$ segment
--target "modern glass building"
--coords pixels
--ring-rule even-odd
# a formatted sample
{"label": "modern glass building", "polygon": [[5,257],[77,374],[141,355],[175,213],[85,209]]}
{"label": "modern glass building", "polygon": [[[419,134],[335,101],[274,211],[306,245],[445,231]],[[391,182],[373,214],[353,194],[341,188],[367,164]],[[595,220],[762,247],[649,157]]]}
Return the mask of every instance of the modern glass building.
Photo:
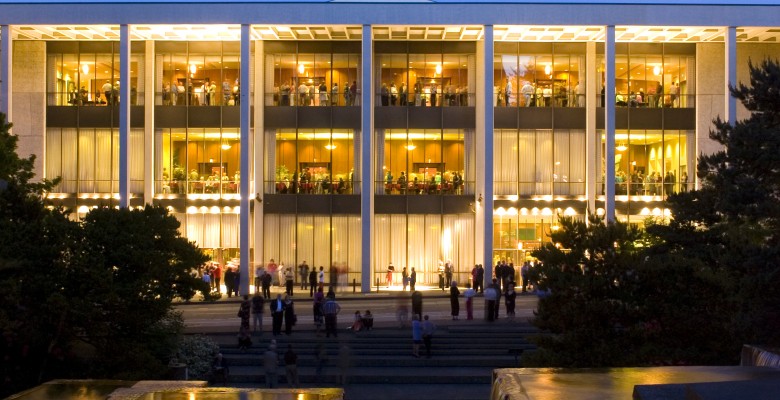
{"label": "modern glass building", "polygon": [[239,261],[243,276],[253,276],[255,266],[273,259],[288,266],[303,263],[335,271],[339,280],[365,292],[384,280],[388,265],[417,269],[420,284],[437,282],[439,265],[451,261],[457,282],[468,282],[473,265],[485,264],[488,276],[497,259],[518,263],[548,238],[561,215],[583,218],[590,212],[642,224],[647,218],[667,218],[666,195],[695,188],[696,156],[719,149],[708,137],[711,121],[718,116],[731,121],[748,115],[727,93],[727,85],[746,80],[749,62],[780,55],[780,2],[755,0],[663,2],[507,1],[260,1],[30,1],[9,1],[0,4],[0,109],[13,122],[22,155],[35,154],[37,176],[63,179],[48,200],[73,210],[74,219],[101,204],[135,208],[150,203],[166,207],[181,223],[181,233],[204,249],[217,262]]}

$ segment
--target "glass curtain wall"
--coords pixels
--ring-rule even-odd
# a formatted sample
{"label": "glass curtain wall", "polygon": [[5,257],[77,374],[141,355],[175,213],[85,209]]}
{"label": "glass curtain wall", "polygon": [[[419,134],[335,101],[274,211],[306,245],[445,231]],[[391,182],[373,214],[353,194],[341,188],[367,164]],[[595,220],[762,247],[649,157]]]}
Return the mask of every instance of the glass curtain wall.
{"label": "glass curtain wall", "polygon": [[157,87],[156,104],[168,106],[234,106],[240,104],[240,42],[157,42],[155,59],[157,75]]}
{"label": "glass curtain wall", "polygon": [[[616,47],[616,93],[615,104],[619,107],[681,108],[691,108],[695,106],[695,47],[690,44],[634,43],[618,43]],[[603,83],[604,71],[604,59],[602,54],[597,62]],[[599,104],[603,106],[603,98]]]}
{"label": "glass curtain wall", "polygon": [[463,287],[470,281],[470,274],[475,259],[474,214],[464,214],[441,215],[437,214],[377,214],[374,219],[375,252],[372,282],[387,287],[386,277],[388,266],[392,263],[395,269],[393,279],[394,287],[400,289],[402,285],[401,275],[404,267],[409,273],[413,267],[417,273],[417,285],[438,285],[438,267],[449,261],[454,265],[453,279]]}
{"label": "glass curtain wall", "polygon": [[584,130],[508,130],[495,130],[494,179],[494,194],[499,195],[514,195],[526,197],[550,195],[579,196],[585,194],[586,164],[586,135]]}
{"label": "glass curtain wall", "polygon": [[167,194],[180,195],[186,194],[193,198],[226,198],[238,199],[241,175],[240,166],[240,134],[238,128],[174,128],[172,129],[157,129],[155,133],[155,189],[158,196]]}
{"label": "glass curtain wall", "polygon": [[418,106],[426,107],[473,106],[473,94],[475,90],[475,71],[476,59],[474,54],[454,54],[445,52],[429,54],[398,53],[378,54],[376,58],[377,79],[375,83],[376,99],[376,106]]}
{"label": "glass curtain wall", "polygon": [[[51,106],[106,106],[119,104],[119,81],[120,77],[119,48],[118,42],[66,42],[64,43],[48,43],[47,56],[47,104]],[[143,105],[143,90],[144,58],[143,49],[137,46],[132,47],[130,65],[130,82],[131,86],[130,99],[131,105]]]}
{"label": "glass curtain wall", "polygon": [[[670,194],[693,189],[695,169],[695,155],[691,152],[695,145],[695,131],[661,130],[623,130],[616,132],[615,166],[616,174],[615,193],[619,196],[625,196],[639,200],[661,200]],[[605,136],[601,132],[602,144],[599,156],[603,167],[604,162]],[[600,167],[599,176],[601,176],[601,194],[603,194],[604,170]]]}
{"label": "glass curtain wall", "polygon": [[[46,132],[46,156],[45,177],[51,179],[61,176],[62,180],[53,192],[76,194],[87,193],[117,193],[119,188],[119,130],[108,128],[48,128]],[[130,182],[129,191],[134,194],[143,194],[144,150],[144,129],[131,129],[129,133],[129,148],[128,173]]]}
{"label": "glass curtain wall", "polygon": [[473,131],[453,129],[390,129],[377,131],[376,172],[376,194],[418,195],[431,194],[466,194],[473,193]]}
{"label": "glass curtain wall", "polygon": [[349,129],[280,129],[266,133],[266,145],[268,149],[275,149],[272,153],[268,151],[268,171],[265,181],[266,193],[291,194],[352,194],[359,183],[355,181],[354,131]]}
{"label": "glass curtain wall", "polygon": [[[296,266],[305,261],[313,268],[323,267],[326,274],[326,283],[333,286],[335,291],[345,290],[352,282],[361,282],[361,223],[359,215],[274,214],[265,214],[264,219],[264,252],[262,259],[266,264],[271,259],[281,266]],[[295,274],[296,284],[301,277]]]}
{"label": "glass curtain wall", "polygon": [[585,43],[523,43],[497,42],[494,61],[494,79],[493,104],[497,107],[585,107]]}
{"label": "glass curtain wall", "polygon": [[272,43],[266,45],[268,49],[265,58],[266,72],[265,105],[272,106],[359,106],[361,92],[359,67],[360,63],[359,43],[339,43],[332,46],[325,42],[321,52],[310,51],[296,42]]}

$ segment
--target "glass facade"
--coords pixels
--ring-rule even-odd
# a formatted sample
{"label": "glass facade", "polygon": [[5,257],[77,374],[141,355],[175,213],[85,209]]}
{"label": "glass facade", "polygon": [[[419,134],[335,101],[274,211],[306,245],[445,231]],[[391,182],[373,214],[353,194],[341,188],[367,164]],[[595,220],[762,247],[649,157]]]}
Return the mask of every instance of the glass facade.
{"label": "glass facade", "polygon": [[194,128],[181,128],[179,129],[160,129],[155,132],[155,185],[157,194],[189,194],[204,198],[237,198],[241,179],[240,162],[240,137],[237,129],[216,128],[212,129]]}
{"label": "glass facade", "polygon": [[425,107],[474,106],[476,56],[471,54],[436,53],[432,54],[391,53],[376,55],[377,80],[375,82],[376,106],[412,106]]}
{"label": "glass facade", "polygon": [[473,193],[474,134],[472,130],[449,130],[403,129],[391,130],[377,130],[377,140],[376,165],[377,177],[375,185],[377,194],[419,195],[424,194],[464,194]]}
{"label": "glass facade", "polygon": [[[69,42],[62,46],[51,45],[47,51],[47,104],[55,106],[108,106],[118,104],[119,98],[119,76],[120,70],[118,42]],[[130,101],[131,105],[143,105],[144,79],[144,55],[140,49],[133,49],[130,64],[130,78],[131,86]]]}
{"label": "glass facade", "polygon": [[494,63],[494,76],[493,105],[497,107],[585,107],[585,43],[514,43],[502,42],[496,44]]}
{"label": "glass facade", "polygon": [[265,183],[266,193],[289,194],[352,194],[359,183],[355,181],[355,171],[354,131],[347,129],[279,129],[266,135],[268,149],[276,149],[272,152],[268,152],[268,165],[274,168],[269,168]]}
{"label": "glass facade", "polygon": [[[586,105],[605,106],[603,42],[589,47],[585,40],[522,40],[505,37],[494,43],[493,87],[486,90],[490,104],[479,104],[478,39],[444,40],[444,36],[430,40],[387,37],[372,42],[371,82],[363,82],[363,43],[353,38],[269,40],[249,43],[263,54],[250,54],[250,86],[262,87],[262,110],[251,109],[250,142],[241,142],[240,42],[234,39],[133,40],[130,61],[131,105],[144,106],[144,86],[155,93],[152,111],[138,107],[131,112],[128,174],[135,207],[148,200],[168,208],[181,221],[181,232],[223,264],[239,255],[240,196],[249,195],[252,213],[262,213],[250,229],[250,237],[261,231],[264,237],[248,249],[258,260],[323,267],[340,286],[368,278],[373,283],[386,281],[387,265],[394,264],[397,283],[403,268],[416,268],[420,285],[437,285],[439,265],[450,261],[455,267],[455,280],[468,282],[482,228],[476,225],[483,197],[493,197],[493,257],[517,264],[548,239],[560,215],[583,218],[593,203],[597,211],[605,209],[605,140],[602,121],[597,119],[595,131],[586,120]],[[619,217],[636,223],[649,216],[662,215],[667,195],[693,189],[696,166],[696,43],[616,43],[616,106],[615,192]],[[54,192],[81,215],[99,199],[119,199],[119,136],[117,110],[105,107],[119,104],[119,44],[115,41],[48,41],[46,45],[45,101],[48,111],[44,141],[44,177],[63,179]],[[362,265],[365,195],[373,196],[371,266]],[[493,107],[493,153],[480,154],[483,107]],[[481,192],[478,171],[483,158],[493,175],[492,193]],[[240,169],[242,146],[248,146],[251,169],[259,166],[256,189],[254,172]],[[366,135],[373,135],[370,160],[362,160]],[[250,179],[250,193],[240,193],[241,179]],[[361,179],[365,161],[371,164],[371,175]],[[589,77],[597,86],[590,94],[584,90]],[[369,113],[372,131],[360,132]],[[363,87],[372,89],[373,98],[364,97]]]}
{"label": "glass facade", "polygon": [[[279,46],[269,45],[271,49],[265,56],[265,66],[267,75],[265,105],[272,106],[359,106],[362,89],[360,79],[360,59],[359,48],[347,45],[333,48],[309,49],[296,43],[277,43]],[[313,52],[318,50],[324,52]]]}
{"label": "glass facade", "polygon": [[155,61],[157,88],[155,104],[169,106],[233,106],[239,104],[241,86],[239,81],[240,69],[240,51],[238,42],[160,42],[156,47]]}

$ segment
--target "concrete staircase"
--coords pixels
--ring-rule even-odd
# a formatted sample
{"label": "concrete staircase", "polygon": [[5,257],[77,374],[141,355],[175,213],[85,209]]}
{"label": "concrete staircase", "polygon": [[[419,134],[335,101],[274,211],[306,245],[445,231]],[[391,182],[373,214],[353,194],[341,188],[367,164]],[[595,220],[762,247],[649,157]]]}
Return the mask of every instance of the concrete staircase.
{"label": "concrete staircase", "polygon": [[[298,356],[298,369],[302,387],[338,386],[340,371],[339,348],[345,344],[350,348],[348,382],[345,386],[347,399],[369,398],[374,400],[407,398],[412,399],[440,399],[444,392],[449,399],[489,399],[493,368],[518,367],[518,350],[531,350],[535,347],[526,340],[527,336],[537,333],[536,329],[524,322],[506,319],[490,323],[480,321],[449,321],[445,326],[439,326],[433,340],[432,358],[424,358],[424,346],[421,346],[421,359],[411,356],[412,345],[410,328],[383,328],[354,333],[341,328],[338,338],[317,337],[312,331],[298,331],[289,336],[276,336],[278,353],[281,359],[289,343]],[[245,352],[238,349],[235,334],[209,334],[218,342],[230,368],[229,386],[246,387],[265,387],[265,377],[262,362],[262,356],[273,336],[266,332],[261,336],[253,336],[253,347]],[[315,352],[320,342],[327,348],[329,360],[319,379],[316,375]],[[284,376],[284,367],[279,367],[280,387],[287,387]]]}

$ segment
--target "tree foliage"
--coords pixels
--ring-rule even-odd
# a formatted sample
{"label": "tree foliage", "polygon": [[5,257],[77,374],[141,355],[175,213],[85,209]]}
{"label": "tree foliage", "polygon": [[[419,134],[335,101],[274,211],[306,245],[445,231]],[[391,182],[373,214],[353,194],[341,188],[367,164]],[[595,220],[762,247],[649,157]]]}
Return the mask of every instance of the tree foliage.
{"label": "tree foliage", "polygon": [[740,345],[747,343],[780,345],[780,220],[780,67],[777,62],[767,60],[756,66],[750,63],[750,86],[741,84],[729,90],[751,113],[749,118],[731,124],[716,118],[710,138],[724,146],[722,151],[699,157],[697,174],[701,184],[698,190],[671,195],[667,202],[673,218],[667,223],[648,222],[646,232],[619,222],[609,223],[593,219],[587,224],[566,218],[561,221],[562,229],[550,235],[557,246],[548,244],[533,254],[544,263],[535,272],[538,285],[547,295],[540,299],[535,324],[548,333],[538,338],[540,351],[524,360],[530,365],[579,367],[675,364],[733,364],[738,360]]}
{"label": "tree foliage", "polygon": [[73,221],[66,210],[45,206],[45,195],[57,181],[34,181],[34,156],[20,158],[16,152],[17,138],[9,133],[10,125],[0,113],[0,180],[7,183],[0,187],[0,324],[3,334],[0,397],[50,378],[81,377],[134,379],[159,376],[164,371],[183,326],[181,318],[171,310],[174,297],[189,299],[198,291],[207,290],[204,283],[192,275],[192,270],[206,261],[204,254],[178,233],[179,222],[163,208],[151,206],[138,210],[99,207],[89,212],[83,221]]}

